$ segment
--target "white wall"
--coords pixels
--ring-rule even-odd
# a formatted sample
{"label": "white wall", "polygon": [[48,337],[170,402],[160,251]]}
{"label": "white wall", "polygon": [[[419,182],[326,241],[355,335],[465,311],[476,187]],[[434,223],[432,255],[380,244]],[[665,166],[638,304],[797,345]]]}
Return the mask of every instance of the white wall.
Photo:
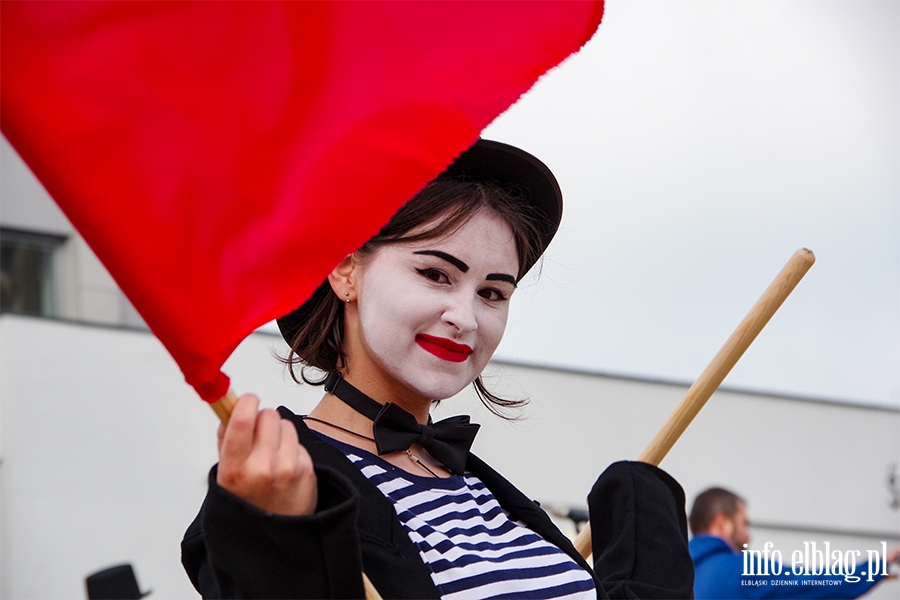
{"label": "white wall", "polygon": [[141,585],[153,587],[157,598],[191,597],[192,587],[178,572],[178,541],[203,496],[204,472],[214,458],[215,421],[181,381],[178,369],[155,339],[146,333],[62,324],[53,321],[6,316],[2,317],[2,380],[0,384],[0,438],[2,499],[0,557],[0,595],[4,598],[84,598],[83,578],[91,572],[118,562],[134,562]]}
{"label": "white wall", "polygon": [[[203,499],[207,471],[215,459],[216,419],[183,381],[177,366],[149,332],[5,315],[0,320],[0,598],[84,598],[83,577],[116,562],[133,562],[142,589],[153,588],[152,599],[197,597],[179,564],[179,541]],[[723,391],[713,398],[662,465],[682,483],[689,498],[711,484],[727,485],[748,499],[752,519],[773,527],[754,529],[755,545],[772,540],[779,548],[793,549],[803,540],[831,540],[849,547],[876,548],[879,539],[898,544],[898,512],[887,507],[886,466],[900,457],[900,416],[897,412]],[[468,412],[484,425],[474,449],[533,497],[547,503],[579,505],[599,472],[610,461],[636,457],[683,394],[682,386],[497,364],[491,366],[493,390],[515,395],[526,389],[532,399],[526,420],[508,423],[487,415],[468,391],[440,405],[435,417]],[[308,411],[322,392],[289,384],[270,352],[285,348],[278,337],[255,333],[240,346],[225,367],[237,392],[256,391],[267,406],[287,405],[297,412]],[[893,598],[900,592],[897,581],[879,587],[872,597]]]}
{"label": "white wall", "polygon": [[71,225],[46,191],[5,138],[0,135],[0,222],[7,227],[49,233],[64,236],[70,235],[74,230]]}

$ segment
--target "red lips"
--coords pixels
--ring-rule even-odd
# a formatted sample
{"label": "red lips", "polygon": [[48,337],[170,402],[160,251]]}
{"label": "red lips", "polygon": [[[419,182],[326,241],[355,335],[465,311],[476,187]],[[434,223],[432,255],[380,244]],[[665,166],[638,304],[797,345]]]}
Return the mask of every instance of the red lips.
{"label": "red lips", "polygon": [[442,359],[454,362],[462,362],[466,360],[473,351],[472,347],[462,344],[458,344],[449,339],[423,334],[418,334],[415,339],[418,345],[430,353]]}

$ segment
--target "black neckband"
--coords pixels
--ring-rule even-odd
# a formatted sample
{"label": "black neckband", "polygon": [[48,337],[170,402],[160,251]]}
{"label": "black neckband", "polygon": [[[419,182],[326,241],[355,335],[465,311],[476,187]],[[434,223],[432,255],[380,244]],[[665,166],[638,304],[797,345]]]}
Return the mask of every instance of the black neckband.
{"label": "black neckband", "polygon": [[339,372],[335,371],[329,374],[324,383],[324,390],[334,395],[359,413],[374,421],[384,406],[366,395],[344,380]]}

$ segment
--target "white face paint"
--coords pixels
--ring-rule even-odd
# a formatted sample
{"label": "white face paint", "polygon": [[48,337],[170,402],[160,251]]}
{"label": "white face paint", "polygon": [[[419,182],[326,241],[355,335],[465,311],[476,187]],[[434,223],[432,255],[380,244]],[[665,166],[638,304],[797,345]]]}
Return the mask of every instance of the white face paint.
{"label": "white face paint", "polygon": [[348,357],[348,364],[353,372],[403,395],[412,392],[425,401],[440,400],[454,395],[480,375],[501,340],[507,320],[509,300],[515,288],[518,260],[514,238],[506,221],[483,209],[456,231],[444,237],[412,243],[382,246],[358,267],[356,283],[358,319],[359,355]]}

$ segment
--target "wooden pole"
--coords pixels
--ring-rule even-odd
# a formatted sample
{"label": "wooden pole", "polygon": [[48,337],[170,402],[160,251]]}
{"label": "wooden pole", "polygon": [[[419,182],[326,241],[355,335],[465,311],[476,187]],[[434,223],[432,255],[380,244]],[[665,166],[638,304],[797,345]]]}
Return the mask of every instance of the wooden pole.
{"label": "wooden pole", "polygon": [[[658,465],[757,336],[814,263],[815,257],[812,251],[804,248],[796,251],[691,387],[659,431],[637,459],[653,465]],[[586,524],[573,543],[581,555],[586,558],[592,553],[590,524]]]}
{"label": "wooden pole", "polygon": [[[215,402],[209,405],[223,424],[227,424],[233,409],[239,398],[230,387],[224,396]],[[382,600],[382,597],[364,572],[362,574],[366,600]]]}
{"label": "wooden pole", "polygon": [[210,406],[220,420],[223,425],[227,425],[231,414],[237,402],[238,398],[234,391],[230,387],[224,396],[217,401],[210,404]]}

